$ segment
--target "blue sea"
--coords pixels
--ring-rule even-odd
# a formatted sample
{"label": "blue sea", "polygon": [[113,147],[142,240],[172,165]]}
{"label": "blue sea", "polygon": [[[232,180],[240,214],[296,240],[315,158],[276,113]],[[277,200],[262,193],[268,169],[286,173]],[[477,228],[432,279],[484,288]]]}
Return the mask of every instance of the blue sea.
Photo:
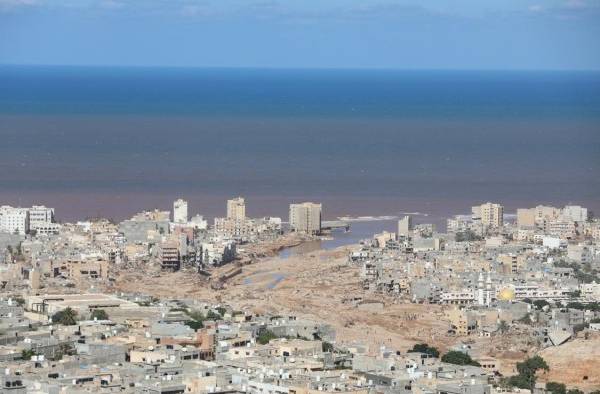
{"label": "blue sea", "polygon": [[245,195],[250,216],[287,216],[287,206],[291,201],[314,200],[323,202],[325,218],[347,215],[392,215],[416,211],[439,223],[450,214],[468,212],[471,205],[489,200],[503,203],[508,211],[538,204],[580,203],[600,212],[600,72],[321,70],[49,67],[1,66],[0,73],[0,204],[27,205],[40,202],[55,207],[61,220],[100,216],[122,219],[142,209],[167,208],[176,197],[188,198],[191,212],[211,217],[225,214],[225,199],[238,195]]}

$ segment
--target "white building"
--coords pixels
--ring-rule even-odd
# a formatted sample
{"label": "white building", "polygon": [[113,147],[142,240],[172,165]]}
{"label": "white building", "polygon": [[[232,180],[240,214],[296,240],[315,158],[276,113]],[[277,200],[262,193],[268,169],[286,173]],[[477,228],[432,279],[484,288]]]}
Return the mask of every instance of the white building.
{"label": "white building", "polygon": [[227,218],[235,220],[243,220],[246,218],[245,207],[245,200],[241,197],[236,197],[238,198],[231,199],[227,201]]}
{"label": "white building", "polygon": [[190,219],[190,223],[195,229],[202,230],[206,230],[208,227],[208,222],[204,218],[202,215],[195,215]]}
{"label": "white building", "polygon": [[402,236],[406,237],[410,236],[411,233],[413,228],[412,223],[412,218],[409,216],[404,216],[403,218],[398,221],[398,237]]}
{"label": "white building", "polygon": [[290,204],[289,216],[290,228],[293,231],[310,234],[317,234],[321,232],[321,219],[322,205],[320,204],[308,202],[297,204]]}
{"label": "white building", "polygon": [[586,222],[588,219],[588,209],[580,206],[571,205],[569,206],[565,206],[562,211],[562,215],[564,219],[580,223]]}
{"label": "white building", "polygon": [[15,234],[19,234],[23,235],[29,232],[29,209],[25,208],[16,208],[9,206],[2,206],[0,209],[0,231]]}
{"label": "white building", "polygon": [[188,219],[188,202],[182,199],[177,199],[173,204],[173,221],[176,223],[183,224],[187,223]]}
{"label": "white building", "polygon": [[30,230],[40,230],[44,231],[57,227],[52,225],[54,222],[54,208],[50,208],[43,206],[32,206],[29,210],[29,226]]}

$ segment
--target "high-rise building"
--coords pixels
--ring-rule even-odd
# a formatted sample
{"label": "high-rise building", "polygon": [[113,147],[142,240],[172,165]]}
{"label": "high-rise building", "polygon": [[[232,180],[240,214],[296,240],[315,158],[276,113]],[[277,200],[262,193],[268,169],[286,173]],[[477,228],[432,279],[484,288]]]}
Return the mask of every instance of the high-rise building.
{"label": "high-rise building", "polygon": [[487,202],[487,203],[477,206],[472,207],[472,211],[474,217],[476,220],[478,215],[484,228],[499,228],[503,226],[503,205]]}
{"label": "high-rise building", "polygon": [[409,216],[404,216],[403,218],[398,221],[398,237],[402,236],[407,237],[409,236],[413,228],[412,223],[412,218]]}
{"label": "high-rise building", "polygon": [[562,214],[563,218],[567,220],[571,220],[575,222],[582,223],[588,220],[588,209],[580,206],[571,205],[563,207]]}
{"label": "high-rise building", "polygon": [[2,206],[0,209],[0,231],[10,233],[23,235],[29,232],[29,208],[16,208],[9,206]]}
{"label": "high-rise building", "polygon": [[188,222],[188,202],[182,199],[177,199],[173,204],[173,221],[176,223],[184,224]]}
{"label": "high-rise building", "polygon": [[238,198],[231,199],[227,201],[227,218],[235,220],[243,220],[246,218],[245,209],[245,201],[243,197],[236,197]]}
{"label": "high-rise building", "polygon": [[290,204],[289,217],[290,227],[292,231],[309,234],[319,234],[321,231],[321,219],[322,205],[320,204],[308,202],[297,204]]}

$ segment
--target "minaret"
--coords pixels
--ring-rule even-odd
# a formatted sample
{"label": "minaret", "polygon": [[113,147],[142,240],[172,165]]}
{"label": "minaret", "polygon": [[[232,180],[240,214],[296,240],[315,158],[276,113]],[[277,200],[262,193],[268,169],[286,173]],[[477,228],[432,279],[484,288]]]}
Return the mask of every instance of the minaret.
{"label": "minaret", "polygon": [[492,293],[491,286],[492,284],[491,279],[489,271],[488,273],[486,283],[485,305],[487,306],[491,305],[492,297]]}
{"label": "minaret", "polygon": [[478,279],[477,294],[477,301],[478,305],[484,305],[485,300],[484,293],[484,284],[483,275],[480,271]]}

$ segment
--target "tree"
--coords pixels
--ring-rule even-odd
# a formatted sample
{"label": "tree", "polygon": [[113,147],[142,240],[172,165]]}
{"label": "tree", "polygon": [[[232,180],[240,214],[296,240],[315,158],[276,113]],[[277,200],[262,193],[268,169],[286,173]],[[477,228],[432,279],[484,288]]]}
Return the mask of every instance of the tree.
{"label": "tree", "polygon": [[322,351],[325,352],[330,352],[330,353],[334,351],[334,345],[328,342],[324,341],[322,343]]}
{"label": "tree", "polygon": [[30,349],[24,349],[23,351],[22,349],[21,358],[24,360],[31,360],[32,357],[36,355],[36,353],[34,350]]}
{"label": "tree", "polygon": [[579,302],[570,302],[565,306],[569,309],[573,309],[582,310],[586,309],[586,306]]}
{"label": "tree", "polygon": [[501,320],[498,326],[499,331],[504,334],[504,333],[508,332],[509,328],[509,326],[506,321],[502,320]]}
{"label": "tree", "polygon": [[207,318],[199,311],[186,311],[187,315],[191,318],[189,320],[184,323],[191,328],[195,330],[197,330],[204,327],[204,322]]}
{"label": "tree", "polygon": [[202,321],[194,320],[188,320],[190,321],[186,321],[185,324],[186,325],[194,330],[197,330],[203,328],[204,326]]}
{"label": "tree", "polygon": [[66,325],[75,325],[77,321],[77,312],[72,309],[72,308],[68,307],[63,310],[56,312],[52,317],[52,321],[59,324]]}
{"label": "tree", "polygon": [[459,365],[467,365],[480,366],[480,364],[472,359],[468,354],[458,351],[450,351],[444,355],[441,360],[443,362]]}
{"label": "tree", "polygon": [[584,392],[582,390],[578,389],[569,389],[566,394],[584,394]]}
{"label": "tree", "polygon": [[261,330],[258,336],[257,337],[257,342],[262,345],[268,344],[272,339],[274,339],[278,338],[272,331],[268,330],[264,329],[266,330]]}
{"label": "tree", "polygon": [[425,343],[421,343],[419,344],[415,344],[411,350],[410,351],[414,352],[418,352],[427,354],[437,358],[440,354],[437,348],[433,347],[431,347],[427,344]]}
{"label": "tree", "polygon": [[95,309],[91,314],[91,319],[94,320],[94,319],[99,320],[109,320],[109,317],[105,310],[101,309]]}
{"label": "tree", "polygon": [[546,385],[546,389],[554,394],[566,394],[566,388],[565,384],[560,383],[556,382],[547,382]]}
{"label": "tree", "polygon": [[544,300],[535,300],[533,303],[533,304],[536,308],[536,309],[540,310],[544,308],[545,306],[549,306],[550,304],[548,301]]}
{"label": "tree", "polygon": [[528,359],[523,362],[517,363],[517,369],[520,374],[510,377],[509,382],[510,385],[519,388],[531,390],[534,388],[536,380],[536,372],[541,369],[542,370],[548,371],[549,367],[543,358],[539,356],[535,356]]}
{"label": "tree", "polygon": [[216,313],[211,310],[209,310],[206,316],[206,319],[209,320],[216,320],[214,321],[221,320],[222,318],[222,316],[220,314]]}
{"label": "tree", "polygon": [[225,307],[217,307],[216,309],[218,314],[222,317],[225,315],[226,311],[227,311]]}

